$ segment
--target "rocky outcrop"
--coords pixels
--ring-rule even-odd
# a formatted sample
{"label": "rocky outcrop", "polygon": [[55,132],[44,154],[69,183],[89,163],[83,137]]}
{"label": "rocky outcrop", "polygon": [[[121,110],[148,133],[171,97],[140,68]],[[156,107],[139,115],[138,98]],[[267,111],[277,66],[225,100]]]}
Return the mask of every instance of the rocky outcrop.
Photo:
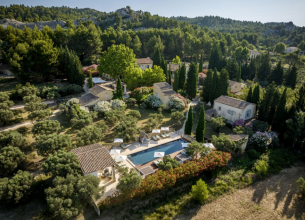
{"label": "rocky outcrop", "polygon": [[54,30],[55,29],[57,25],[59,25],[63,28],[67,28],[66,26],[66,22],[61,20],[45,21],[36,22],[30,23],[26,23],[22,22],[12,19],[4,19],[0,20],[0,25],[1,25],[6,28],[7,26],[11,26],[15,28],[23,29],[25,26],[30,28],[34,28],[36,24],[39,30],[41,30],[44,28],[42,27],[48,26],[52,29]]}

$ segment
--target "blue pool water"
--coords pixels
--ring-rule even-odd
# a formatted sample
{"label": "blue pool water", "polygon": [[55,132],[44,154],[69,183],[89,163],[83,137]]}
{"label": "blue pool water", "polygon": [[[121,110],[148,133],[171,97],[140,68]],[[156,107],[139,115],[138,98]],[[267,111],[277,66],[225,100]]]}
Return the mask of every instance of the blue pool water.
{"label": "blue pool water", "polygon": [[136,166],[138,165],[147,163],[156,159],[157,159],[154,155],[155,152],[164,152],[166,156],[167,155],[168,155],[183,149],[182,147],[182,143],[188,143],[188,142],[182,139],[180,139],[161,145],[142,151],[132,154],[128,155],[128,159]]}

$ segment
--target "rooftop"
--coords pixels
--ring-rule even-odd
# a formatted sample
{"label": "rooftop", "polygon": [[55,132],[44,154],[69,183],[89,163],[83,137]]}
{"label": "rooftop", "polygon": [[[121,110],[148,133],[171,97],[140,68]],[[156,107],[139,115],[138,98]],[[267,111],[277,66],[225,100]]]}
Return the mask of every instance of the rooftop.
{"label": "rooftop", "polygon": [[84,175],[90,173],[109,167],[113,166],[116,164],[114,160],[111,156],[106,148],[99,144],[92,144],[83,147],[72,149],[71,152],[75,154],[79,161],[82,171]]}
{"label": "rooftop", "polygon": [[212,108],[207,110],[206,109],[205,114],[210,115],[218,113],[215,111],[217,110]]}
{"label": "rooftop", "polygon": [[231,134],[227,136],[231,139],[231,140],[236,141],[243,139],[243,138],[247,138],[249,136],[245,134]]}
{"label": "rooftop", "polygon": [[160,88],[160,90],[163,90],[161,91],[165,90],[169,90],[173,89],[171,85],[170,85],[166,82],[159,82],[161,83],[157,83],[153,84]]}
{"label": "rooftop", "polygon": [[142,64],[153,64],[153,60],[149,59],[151,58],[149,57],[145,58],[137,58],[137,65]]}
{"label": "rooftop", "polygon": [[[179,64],[170,64],[171,68],[171,71],[177,71],[175,70],[179,69]],[[167,68],[169,71],[169,65],[168,63]]]}
{"label": "rooftop", "polygon": [[249,50],[250,52],[250,53],[258,55],[261,54],[257,51],[253,50]]}
{"label": "rooftop", "polygon": [[237,83],[239,83],[239,82],[231,80],[229,80],[229,85],[230,87]]}
{"label": "rooftop", "polygon": [[84,95],[79,98],[79,103],[82,107],[83,106],[94,101],[99,99],[98,97],[91,93],[88,93]]}
{"label": "rooftop", "polygon": [[177,93],[175,91],[171,89],[172,90],[162,91],[163,94],[167,96],[172,95]]}
{"label": "rooftop", "polygon": [[214,102],[222,103],[223,104],[237,108],[242,109],[243,109],[249,105],[254,103],[247,102],[243,100],[236,99],[228,96],[223,96],[223,95],[214,100]]}

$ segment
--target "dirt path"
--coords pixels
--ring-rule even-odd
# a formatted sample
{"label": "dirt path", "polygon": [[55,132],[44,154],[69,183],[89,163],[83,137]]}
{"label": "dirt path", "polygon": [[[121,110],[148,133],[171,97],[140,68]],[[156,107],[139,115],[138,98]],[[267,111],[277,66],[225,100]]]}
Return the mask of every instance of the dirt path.
{"label": "dirt path", "polygon": [[200,207],[200,208],[189,210],[186,213],[175,218],[175,220],[187,220],[191,219],[194,220],[211,219],[220,220],[224,219],[229,220],[264,220],[287,219],[298,220],[305,219],[305,201],[300,198],[297,194],[296,180],[301,177],[305,178],[305,168],[304,165],[300,167],[295,167],[283,170],[278,174],[257,183],[251,187],[246,188],[224,196],[218,199],[213,202]]}

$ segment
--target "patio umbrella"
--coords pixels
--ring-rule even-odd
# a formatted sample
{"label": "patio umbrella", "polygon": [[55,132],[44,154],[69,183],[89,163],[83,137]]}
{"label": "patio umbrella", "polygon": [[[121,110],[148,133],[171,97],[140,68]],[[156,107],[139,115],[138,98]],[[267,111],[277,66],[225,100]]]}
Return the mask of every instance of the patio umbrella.
{"label": "patio umbrella", "polygon": [[182,148],[187,148],[189,143],[182,143]]}
{"label": "patio umbrella", "polygon": [[152,133],[160,133],[161,132],[160,129],[154,129],[153,128]]}
{"label": "patio umbrella", "polygon": [[161,131],[169,131],[169,127],[161,127]]}
{"label": "patio umbrella", "polygon": [[111,155],[120,155],[120,151],[122,150],[119,149],[111,149],[110,154]]}
{"label": "patio umbrella", "polygon": [[155,152],[154,155],[154,157],[164,157],[164,154],[166,153],[162,152]]}
{"label": "patio umbrella", "polygon": [[114,143],[123,143],[123,138],[114,138]]}
{"label": "patio umbrella", "polygon": [[125,161],[127,158],[128,157],[124,155],[120,155],[116,157],[115,160],[116,162]]}

